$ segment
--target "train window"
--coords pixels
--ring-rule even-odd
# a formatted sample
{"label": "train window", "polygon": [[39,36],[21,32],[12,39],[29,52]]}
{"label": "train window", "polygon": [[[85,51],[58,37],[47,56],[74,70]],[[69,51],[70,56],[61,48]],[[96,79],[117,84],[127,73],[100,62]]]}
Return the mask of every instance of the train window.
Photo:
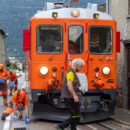
{"label": "train window", "polygon": [[83,30],[82,26],[78,25],[71,25],[69,28],[69,39],[68,44],[69,52],[72,54],[81,54],[83,51]]}
{"label": "train window", "polygon": [[91,26],[89,29],[89,49],[90,53],[97,54],[108,54],[112,53],[112,31],[111,27],[107,27],[101,26],[97,27],[99,26]]}
{"label": "train window", "polygon": [[63,35],[62,28],[60,25],[41,25],[37,27],[37,52],[40,53],[48,53],[46,54],[53,53],[61,53],[63,49],[63,37],[62,39]]}

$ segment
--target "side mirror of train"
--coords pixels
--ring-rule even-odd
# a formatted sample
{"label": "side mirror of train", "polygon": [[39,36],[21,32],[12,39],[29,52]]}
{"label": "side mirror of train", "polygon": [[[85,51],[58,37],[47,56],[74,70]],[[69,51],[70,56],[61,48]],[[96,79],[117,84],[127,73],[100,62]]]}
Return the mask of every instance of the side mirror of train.
{"label": "side mirror of train", "polygon": [[116,32],[116,50],[119,54],[120,52],[120,32]]}
{"label": "side mirror of train", "polygon": [[31,38],[31,34],[30,30],[23,30],[23,51],[29,51],[30,49]]}

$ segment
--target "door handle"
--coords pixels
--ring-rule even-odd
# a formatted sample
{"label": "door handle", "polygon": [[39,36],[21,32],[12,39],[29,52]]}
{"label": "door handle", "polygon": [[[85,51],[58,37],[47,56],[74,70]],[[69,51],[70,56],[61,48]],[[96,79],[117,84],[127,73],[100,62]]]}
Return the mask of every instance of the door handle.
{"label": "door handle", "polygon": [[69,57],[69,56],[68,54],[68,60],[72,60],[73,59]]}

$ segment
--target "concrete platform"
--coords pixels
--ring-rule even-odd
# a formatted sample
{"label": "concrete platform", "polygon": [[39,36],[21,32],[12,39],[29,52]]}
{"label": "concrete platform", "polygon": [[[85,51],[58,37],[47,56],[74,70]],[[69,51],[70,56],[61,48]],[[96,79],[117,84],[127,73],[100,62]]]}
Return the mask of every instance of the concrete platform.
{"label": "concrete platform", "polygon": [[115,108],[115,113],[114,118],[115,120],[120,122],[121,123],[130,125],[130,110],[128,110],[118,107]]}

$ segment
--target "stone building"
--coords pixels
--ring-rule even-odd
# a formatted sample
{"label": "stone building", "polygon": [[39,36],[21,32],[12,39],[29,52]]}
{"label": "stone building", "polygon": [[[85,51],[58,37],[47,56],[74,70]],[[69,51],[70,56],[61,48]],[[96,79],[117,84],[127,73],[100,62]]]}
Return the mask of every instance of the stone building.
{"label": "stone building", "polygon": [[125,108],[126,108],[130,109],[130,0],[109,0],[109,13],[117,22],[117,30],[121,32],[121,48],[120,53],[117,53],[117,87],[120,93],[117,100],[118,100],[119,105]]}
{"label": "stone building", "polygon": [[6,35],[4,31],[2,29],[0,24],[0,63],[4,64],[5,66],[6,63],[5,58],[6,60],[5,51],[5,37]]}

